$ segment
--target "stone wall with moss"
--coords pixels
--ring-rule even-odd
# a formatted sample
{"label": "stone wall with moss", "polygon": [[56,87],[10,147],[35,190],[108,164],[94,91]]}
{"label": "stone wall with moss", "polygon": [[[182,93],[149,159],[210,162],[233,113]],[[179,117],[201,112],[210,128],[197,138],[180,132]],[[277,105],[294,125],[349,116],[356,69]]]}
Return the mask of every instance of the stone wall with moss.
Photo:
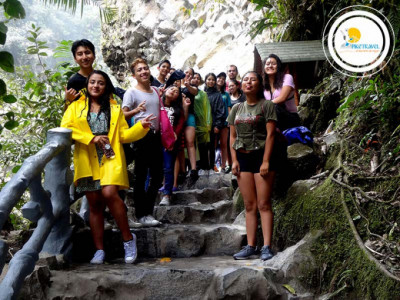
{"label": "stone wall with moss", "polygon": [[[348,192],[342,192],[340,187],[329,178],[321,182],[310,180],[297,181],[289,190],[285,198],[276,201],[274,209],[275,213],[274,232],[274,244],[283,249],[296,243],[307,233],[313,230],[322,229],[324,232],[314,245],[312,251],[318,265],[317,272],[307,273],[300,279],[308,286],[314,289],[317,294],[331,293],[332,297],[340,299],[400,299],[400,283],[385,276],[367,257],[357,244],[354,237],[345,214],[342,202],[342,196],[350,208],[353,200]],[[381,213],[377,213],[378,209],[374,203],[370,203],[366,211],[369,219],[369,230],[377,232],[376,226],[382,226],[384,217]],[[387,209],[387,218],[398,219],[400,213],[398,208]],[[378,185],[383,189],[392,189],[396,183],[394,179]],[[331,167],[333,166],[338,152],[334,150],[327,160]],[[358,217],[357,211],[350,209],[350,213],[356,221]],[[361,232],[365,225],[361,219],[357,227]]]}

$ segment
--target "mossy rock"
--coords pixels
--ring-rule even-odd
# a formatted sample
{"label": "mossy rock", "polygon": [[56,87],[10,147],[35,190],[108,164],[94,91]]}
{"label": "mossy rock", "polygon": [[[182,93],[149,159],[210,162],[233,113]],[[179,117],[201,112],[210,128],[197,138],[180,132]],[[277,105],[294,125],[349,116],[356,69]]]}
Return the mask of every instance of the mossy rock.
{"label": "mossy rock", "polygon": [[[308,232],[315,230],[324,230],[323,234],[314,245],[311,251],[314,256],[318,266],[318,272],[310,272],[301,279],[304,284],[322,294],[337,291],[345,285],[347,286],[337,295],[337,299],[400,299],[400,283],[385,276],[382,272],[378,270],[373,262],[369,261],[363,251],[358,247],[344,213],[340,188],[328,178],[323,183],[312,189],[307,189],[307,185],[297,183],[289,191],[285,198],[275,202],[274,209],[275,213],[274,230],[274,244],[282,250],[296,243]],[[379,222],[378,216],[372,214],[375,209],[371,204],[370,218],[372,222]],[[344,200],[351,202],[349,196],[344,193]]]}
{"label": "mossy rock", "polygon": [[312,148],[306,145],[300,143],[296,143],[291,145],[287,148],[289,168],[292,172],[292,176],[294,180],[298,179],[302,179],[309,178],[313,174],[314,174],[319,161],[318,157]]}

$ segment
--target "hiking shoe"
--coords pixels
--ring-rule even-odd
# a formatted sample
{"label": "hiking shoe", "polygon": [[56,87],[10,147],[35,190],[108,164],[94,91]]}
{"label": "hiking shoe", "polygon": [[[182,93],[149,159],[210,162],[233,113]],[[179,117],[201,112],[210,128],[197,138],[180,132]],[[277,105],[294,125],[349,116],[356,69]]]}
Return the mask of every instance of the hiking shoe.
{"label": "hiking shoe", "polygon": [[247,245],[243,247],[242,250],[232,256],[236,260],[243,260],[252,258],[256,258],[257,252],[258,252],[256,247],[253,247],[249,245]]}
{"label": "hiking shoe", "polygon": [[90,262],[92,264],[103,264],[104,262],[105,254],[104,250],[97,250],[94,255],[94,256]]}
{"label": "hiking shoe", "polygon": [[161,206],[169,206],[170,204],[170,196],[168,195],[164,195],[162,198],[162,199],[159,204]]}
{"label": "hiking shoe", "polygon": [[160,225],[160,222],[156,220],[150,215],[142,217],[138,221],[144,226],[151,226],[149,227]]}
{"label": "hiking shoe", "polygon": [[125,263],[130,264],[131,264],[136,260],[137,256],[136,236],[135,234],[132,234],[132,240],[128,241],[123,243],[125,252]]}
{"label": "hiking shoe", "polygon": [[261,252],[260,259],[264,261],[267,260],[271,259],[274,256],[269,246],[264,246],[261,248]]}

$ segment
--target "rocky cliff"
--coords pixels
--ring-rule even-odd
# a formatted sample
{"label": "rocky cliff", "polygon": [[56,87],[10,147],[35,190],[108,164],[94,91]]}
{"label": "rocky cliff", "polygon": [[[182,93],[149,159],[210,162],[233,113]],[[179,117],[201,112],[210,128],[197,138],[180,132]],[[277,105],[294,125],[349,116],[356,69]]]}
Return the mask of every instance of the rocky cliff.
{"label": "rocky cliff", "polygon": [[119,8],[118,15],[111,24],[103,25],[103,33],[102,50],[105,61],[119,81],[124,81],[129,72],[129,64],[135,57],[145,57],[152,65],[156,65],[161,59],[166,58],[170,59],[174,68],[195,67],[203,76],[209,72],[217,72],[226,71],[229,64],[238,65],[240,75],[253,68],[253,57],[254,43],[266,42],[270,40],[268,31],[252,40],[249,33],[252,22],[261,18],[263,13],[255,10],[255,5],[246,0],[226,1],[197,1],[177,0],[171,1],[161,0],[145,1],[114,0],[115,5]]}

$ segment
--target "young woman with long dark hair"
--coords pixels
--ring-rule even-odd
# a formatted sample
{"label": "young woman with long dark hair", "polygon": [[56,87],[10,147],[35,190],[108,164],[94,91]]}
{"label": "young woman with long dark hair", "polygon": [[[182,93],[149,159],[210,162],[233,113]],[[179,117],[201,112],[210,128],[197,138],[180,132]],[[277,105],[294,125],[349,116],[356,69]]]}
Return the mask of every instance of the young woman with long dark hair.
{"label": "young woman with long dark hair", "polygon": [[[224,120],[223,126],[219,133],[219,141],[221,152],[221,171],[228,174],[231,170],[231,165],[228,158],[228,135],[229,131],[228,126],[228,122]],[[232,106],[230,97],[228,92],[226,92],[226,73],[222,72],[217,75],[217,88],[221,93],[224,104],[225,120],[228,116]],[[228,165],[226,164],[228,161]]]}
{"label": "young woman with long dark hair", "polygon": [[235,79],[231,80],[230,80],[228,85],[228,89],[231,100],[231,102],[232,106],[238,103],[244,102],[246,99],[246,98],[243,92],[240,87],[240,82]]}
{"label": "young woman with long dark hair", "polygon": [[214,171],[215,155],[215,147],[216,137],[220,131],[224,127],[225,119],[226,121],[224,104],[221,93],[218,90],[216,84],[217,78],[214,73],[210,73],[205,76],[205,92],[206,92],[211,105],[212,121],[212,128],[210,134],[209,164],[209,168]]}
{"label": "young woman with long dark hair", "polygon": [[280,58],[275,54],[271,54],[263,61],[264,69],[263,73],[264,95],[265,99],[272,101],[276,106],[278,121],[277,127],[282,131],[283,131],[289,128],[300,126],[300,119],[297,113],[297,108],[294,97],[294,89],[295,87],[292,75],[288,74],[285,74]]}
{"label": "young woman with long dark hair", "polygon": [[235,105],[232,109],[228,118],[228,122],[230,126],[230,147],[232,158],[232,173],[237,176],[238,184],[244,200],[246,215],[246,228],[248,245],[234,255],[234,259],[249,259],[258,253],[256,246],[257,216],[257,210],[260,213],[264,244],[261,250],[261,259],[266,260],[272,258],[271,245],[273,222],[273,214],[271,204],[271,195],[278,162],[275,158],[274,147],[276,121],[277,117],[273,103],[264,99],[262,81],[261,76],[254,72],[248,72],[243,76],[242,85],[243,92],[246,96],[246,101]]}
{"label": "young woman with long dark hair", "polygon": [[150,115],[129,128],[121,108],[112,97],[114,88],[108,75],[101,71],[94,70],[88,77],[86,89],[86,94],[69,106],[62,119],[61,126],[72,130],[72,138],[75,142],[74,161],[75,172],[74,177],[74,183],[78,192],[84,192],[89,202],[90,216],[90,225],[95,246],[97,250],[90,263],[97,264],[103,263],[105,255],[103,243],[104,231],[104,210],[106,205],[115,219],[124,240],[125,256],[125,263],[133,263],[137,258],[136,236],[130,232],[125,205],[118,194],[118,189],[128,189],[129,185],[124,152],[121,143],[128,143],[144,138],[154,117]]}
{"label": "young woman with long dark hair", "polygon": [[170,149],[163,149],[164,177],[164,185],[161,191],[163,195],[160,205],[165,206],[170,205],[170,200],[174,184],[174,175],[175,163],[180,141],[178,138],[184,128],[184,124],[190,103],[190,100],[183,96],[179,88],[175,86],[171,86],[166,89],[162,98],[165,110],[167,111],[170,122],[174,130],[176,141],[174,146]]}

